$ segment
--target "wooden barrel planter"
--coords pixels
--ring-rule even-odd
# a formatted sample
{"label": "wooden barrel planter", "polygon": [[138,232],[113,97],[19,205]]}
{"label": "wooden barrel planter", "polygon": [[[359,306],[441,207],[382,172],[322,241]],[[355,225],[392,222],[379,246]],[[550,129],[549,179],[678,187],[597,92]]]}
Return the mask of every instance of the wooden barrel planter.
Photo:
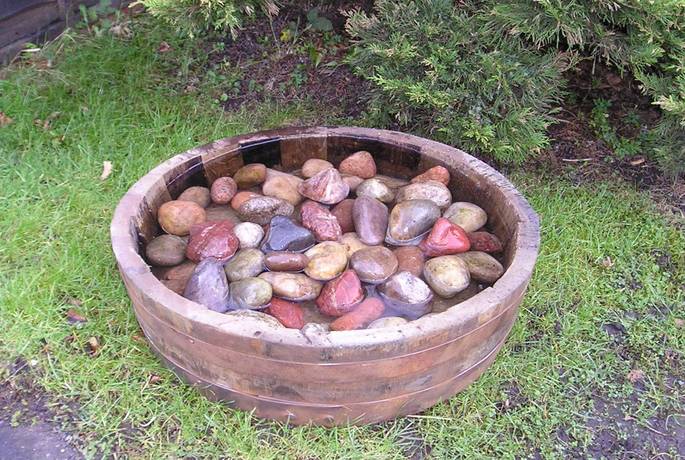
{"label": "wooden barrel planter", "polygon": [[[512,326],[534,267],[539,243],[538,218],[521,194],[497,171],[462,151],[437,142],[397,132],[348,127],[316,127],[273,130],[223,139],[176,156],[156,167],[129,190],[117,207],[111,226],[112,244],[117,263],[140,324],[154,351],[175,373],[210,398],[229,402],[233,407],[255,411],[256,416],[301,424],[336,425],[350,423],[373,423],[421,411],[459,392],[483,373],[494,360]],[[380,173],[409,178],[435,165],[443,165],[451,172],[450,188],[456,200],[475,202],[488,212],[490,229],[506,243],[504,262],[506,272],[495,284],[454,308],[393,328],[306,334],[299,330],[278,328],[216,313],[173,293],[157,280],[140,254],[145,244],[158,233],[156,211],[161,204],[178,196],[187,186],[211,184],[216,178],[232,174],[244,164],[256,162],[289,170],[299,168],[307,158],[322,158],[338,164],[344,157],[360,149],[373,153]]]}

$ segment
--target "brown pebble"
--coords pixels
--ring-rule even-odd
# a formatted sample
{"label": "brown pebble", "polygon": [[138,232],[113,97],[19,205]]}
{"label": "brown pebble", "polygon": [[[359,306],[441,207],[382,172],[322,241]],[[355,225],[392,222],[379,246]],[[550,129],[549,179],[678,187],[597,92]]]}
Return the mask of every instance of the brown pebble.
{"label": "brown pebble", "polygon": [[254,164],[249,164],[242,167],[235,173],[233,177],[239,189],[249,189],[249,188],[260,184],[264,182],[266,178],[266,165],[259,163],[252,163]]}
{"label": "brown pebble", "polygon": [[392,250],[398,261],[398,272],[405,271],[412,273],[415,277],[420,277],[423,271],[424,262],[425,260],[423,252],[416,246],[403,246]]}

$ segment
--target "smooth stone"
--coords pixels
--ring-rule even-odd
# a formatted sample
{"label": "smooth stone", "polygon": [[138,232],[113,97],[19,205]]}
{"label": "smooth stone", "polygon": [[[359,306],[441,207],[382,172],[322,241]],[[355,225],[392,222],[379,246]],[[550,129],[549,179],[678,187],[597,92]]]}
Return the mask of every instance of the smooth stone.
{"label": "smooth stone", "polygon": [[395,192],[379,179],[375,178],[371,178],[364,181],[358,186],[355,192],[358,197],[363,196],[369,196],[387,204],[393,202],[395,198]]}
{"label": "smooth stone", "polygon": [[244,203],[253,198],[261,197],[261,194],[250,191],[241,191],[237,192],[231,200],[230,204],[233,209],[237,211],[240,207]]}
{"label": "smooth stone", "polygon": [[471,277],[475,280],[490,284],[495,283],[504,273],[504,268],[500,262],[490,255],[484,252],[476,251],[472,251],[456,255],[466,264],[466,265]]}
{"label": "smooth stone", "polygon": [[306,228],[311,231],[317,241],[337,241],[342,235],[342,231],[339,223],[337,219],[327,208],[320,204],[310,200],[308,200],[301,205],[300,214],[302,225]]}
{"label": "smooth stone", "polygon": [[452,196],[450,190],[440,182],[430,180],[425,182],[413,183],[403,187],[398,190],[395,198],[397,203],[400,203],[409,200],[429,200],[434,202],[439,208],[444,209],[448,207],[452,201]]}
{"label": "smooth stone", "polygon": [[312,300],[318,297],[324,285],[319,281],[314,280],[303,274],[298,273],[276,272],[264,272],[258,276],[272,285],[273,295],[292,301],[301,301]]}
{"label": "smooth stone", "polygon": [[428,257],[456,254],[468,251],[470,248],[470,242],[467,233],[459,226],[445,218],[441,217],[435,223],[433,227],[427,236],[418,246],[424,253]]}
{"label": "smooth stone", "polygon": [[384,240],[388,224],[388,210],[385,204],[374,198],[366,196],[363,196],[356,199],[353,206],[353,220],[356,232],[359,238],[364,244],[371,245],[380,245]]}
{"label": "smooth stone", "polygon": [[263,239],[265,234],[263,229],[260,225],[250,222],[243,222],[236,225],[233,230],[240,243],[240,249],[254,248],[258,247]]}
{"label": "smooth stone", "polygon": [[483,209],[473,203],[465,202],[455,202],[444,212],[443,216],[466,231],[467,233],[474,232],[484,226],[487,222],[487,215]]}
{"label": "smooth stone", "polygon": [[489,253],[500,253],[503,249],[503,245],[500,239],[495,235],[491,233],[483,231],[478,231],[476,232],[468,233],[468,238],[470,242],[471,251],[479,251]]}
{"label": "smooth stone", "polygon": [[432,313],[440,313],[446,311],[462,302],[467,300],[482,291],[482,289],[480,285],[472,280],[467,288],[461,291],[451,298],[447,299],[440,297],[434,298],[432,305]]}
{"label": "smooth stone", "polygon": [[302,166],[301,171],[302,176],[306,178],[310,178],[323,171],[327,169],[333,169],[334,165],[326,160],[315,158],[307,159]]}
{"label": "smooth stone", "polygon": [[196,266],[194,271],[188,281],[184,291],[183,296],[190,300],[205,306],[211,310],[222,313],[228,310],[229,306],[229,287],[223,267],[223,263],[213,258],[207,258],[202,261]]}
{"label": "smooth stone", "polygon": [[190,229],[193,225],[205,222],[206,218],[206,213],[204,208],[193,202],[187,201],[174,200],[163,203],[159,208],[157,215],[160,226],[166,233],[180,236],[184,236],[190,234]]}
{"label": "smooth stone", "polygon": [[393,316],[395,317],[388,317],[380,318],[370,323],[367,328],[370,329],[376,329],[394,327],[400,327],[408,323],[406,319],[399,317]]}
{"label": "smooth stone", "polygon": [[404,201],[395,205],[390,213],[385,241],[390,244],[399,246],[408,245],[414,245],[418,243],[424,234],[430,230],[435,222],[440,216],[440,209],[435,203],[429,200],[420,199]]}
{"label": "smooth stone", "polygon": [[238,216],[235,210],[229,206],[225,205],[217,205],[213,204],[205,209],[206,213],[206,222],[212,222],[226,220],[231,222],[236,225],[242,222]]}
{"label": "smooth stone", "polygon": [[239,241],[233,232],[233,224],[229,221],[217,221],[215,222],[207,222],[193,226],[190,231],[190,236],[186,251],[187,258],[193,261],[197,262],[210,257],[224,262],[234,255],[239,246]]}
{"label": "smooth stone", "polygon": [[359,151],[344,159],[339,166],[339,171],[343,174],[347,174],[359,177],[364,179],[368,179],[372,177],[376,174],[377,168],[372,155],[367,151]]}
{"label": "smooth stone", "polygon": [[246,278],[255,277],[264,271],[264,255],[260,250],[252,248],[239,250],[224,266],[224,267],[228,280],[232,282],[238,281]]}
{"label": "smooth stone", "polygon": [[146,247],[146,255],[148,260],[152,265],[161,266],[175,266],[181,263],[185,260],[185,253],[187,245],[183,239],[174,235],[163,234],[153,239]]}
{"label": "smooth stone", "polygon": [[348,263],[347,250],[345,246],[339,243],[330,241],[326,241],[318,244],[308,250],[305,254],[310,260],[304,270],[307,275],[315,280],[326,281],[330,280],[341,274],[346,268]]}
{"label": "smooth stone", "polygon": [[296,206],[304,199],[298,190],[299,185],[303,180],[293,175],[292,175],[269,169],[267,172],[266,180],[262,186],[262,192],[265,196],[269,196],[281,199],[288,202],[294,206]]}
{"label": "smooth stone", "polygon": [[292,219],[282,216],[275,216],[271,221],[265,238],[262,247],[263,252],[280,251],[285,251],[302,252],[312,247],[315,243],[314,235],[310,231],[294,222]]}
{"label": "smooth stone", "polygon": [[264,264],[267,269],[271,271],[284,272],[299,272],[303,270],[309,262],[309,258],[305,254],[287,251],[274,251],[265,255]]}
{"label": "smooth stone", "polygon": [[470,282],[470,277],[467,265],[458,255],[447,255],[429,259],[424,266],[424,277],[426,281],[437,294],[448,299],[467,288]]}
{"label": "smooth stone", "polygon": [[435,181],[441,183],[446,186],[449,184],[450,178],[450,173],[445,167],[441,166],[436,166],[427,170],[423,173],[418,175],[411,179],[410,183],[415,183],[431,181]]}
{"label": "smooth stone", "polygon": [[184,291],[187,284],[187,280],[177,280],[171,279],[173,280],[160,280],[161,283],[168,289],[172,291],[177,294],[182,296]]}
{"label": "smooth stone", "polygon": [[380,317],[383,313],[385,309],[384,303],[379,298],[367,298],[358,305],[351,311],[333,321],[329,326],[331,331],[340,331],[361,329],[365,328],[372,322]]}
{"label": "smooth stone", "polygon": [[194,202],[203,208],[205,208],[211,203],[210,192],[207,187],[197,186],[192,186],[183,191],[177,200],[184,201],[189,201]]}
{"label": "smooth stone", "polygon": [[382,246],[374,246],[356,251],[350,260],[350,268],[354,270],[362,282],[377,284],[384,282],[398,270],[398,260],[390,249]]}
{"label": "smooth stone", "polygon": [[252,222],[260,225],[264,225],[270,222],[273,217],[278,215],[288,217],[292,216],[294,212],[293,205],[283,200],[272,197],[261,196],[252,198],[242,204],[238,209],[238,214],[242,220]]}
{"label": "smooth stone", "polygon": [[364,180],[365,179],[359,178],[361,177],[346,175],[342,175],[343,182],[345,182],[349,187],[351,192],[355,192],[357,188]]}
{"label": "smooth stone", "polygon": [[355,272],[351,270],[347,270],[340,276],[326,283],[321,291],[320,295],[316,299],[316,304],[321,312],[329,316],[339,317],[353,310],[355,306],[363,300],[364,294],[360,281]]}
{"label": "smooth stone", "polygon": [[393,250],[393,253],[398,261],[398,266],[397,271],[407,271],[415,276],[419,277],[422,275],[425,258],[425,256],[418,246],[401,246]]}
{"label": "smooth stone", "polygon": [[300,184],[298,190],[302,195],[315,201],[325,204],[335,204],[341,201],[347,197],[349,193],[349,187],[342,179],[339,172],[335,169],[327,169],[318,173]]}
{"label": "smooth stone", "polygon": [[342,235],[339,242],[345,246],[347,251],[348,257],[350,257],[359,250],[370,247],[361,241],[358,236],[355,232],[350,232]]}
{"label": "smooth stone", "polygon": [[152,270],[153,274],[160,280],[175,280],[179,279],[187,282],[197,266],[197,263],[187,260],[180,264],[172,267],[153,267]]}
{"label": "smooth stone", "polygon": [[219,177],[212,183],[210,191],[211,200],[217,204],[229,204],[237,192],[238,187],[235,181],[230,177]]}
{"label": "smooth stone", "polygon": [[249,188],[260,184],[264,182],[266,178],[266,165],[259,163],[252,163],[254,164],[249,164],[242,167],[232,176],[239,189],[249,189]]}
{"label": "smooth stone", "polygon": [[354,223],[352,213],[355,199],[345,199],[333,207],[330,212],[337,220],[340,227],[342,233],[355,232]]}
{"label": "smooth stone", "polygon": [[375,178],[381,181],[387,185],[391,189],[395,190],[401,187],[408,185],[410,182],[404,179],[383,175],[376,175]]}
{"label": "smooth stone", "polygon": [[303,308],[298,304],[274,297],[271,300],[265,312],[276,318],[281,324],[287,328],[300,329],[305,325]]}
{"label": "smooth stone", "polygon": [[304,316],[304,320],[305,324],[310,323],[315,323],[325,325],[328,329],[328,325],[332,322],[333,318],[322,313],[319,309],[314,301],[308,301],[301,304],[303,309]]}
{"label": "smooth stone", "polygon": [[272,316],[262,312],[253,310],[244,309],[240,310],[237,310],[226,313],[226,316],[235,318],[243,321],[247,320],[258,324],[263,327],[270,328],[283,329],[284,327],[277,319]]}
{"label": "smooth stone", "polygon": [[406,271],[396,273],[384,283],[379,286],[377,291],[385,303],[387,308],[396,314],[395,316],[401,316],[411,320],[417,319],[430,311],[430,303],[433,298],[433,294],[431,290],[425,282],[419,278]]}
{"label": "smooth stone", "polygon": [[328,334],[329,330],[328,324],[312,323],[306,323],[304,327],[301,330],[302,335],[306,337],[310,342],[315,340],[318,341],[326,341],[326,335]]}
{"label": "smooth stone", "polygon": [[272,287],[268,282],[262,279],[253,277],[249,277],[230,283],[230,309],[260,309],[265,307],[270,301],[272,297]]}

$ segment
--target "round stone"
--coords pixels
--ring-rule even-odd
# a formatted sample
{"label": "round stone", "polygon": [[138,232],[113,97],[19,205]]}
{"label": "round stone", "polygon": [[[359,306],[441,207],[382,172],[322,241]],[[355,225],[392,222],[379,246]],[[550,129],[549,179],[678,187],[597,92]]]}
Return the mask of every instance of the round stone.
{"label": "round stone", "polygon": [[243,204],[250,199],[263,196],[259,194],[251,191],[240,191],[235,194],[230,203],[232,208],[237,211],[241,206]]}
{"label": "round stone", "polygon": [[302,200],[302,196],[298,191],[298,187],[303,180],[295,176],[270,169],[267,172],[266,180],[262,186],[262,192],[265,196],[269,196],[281,199],[288,202],[294,206],[297,206]]}
{"label": "round stone", "polygon": [[489,253],[500,253],[503,249],[503,245],[500,239],[495,235],[491,233],[483,231],[478,231],[476,232],[468,233],[468,237],[470,244],[470,250],[475,251],[479,251]]}
{"label": "round stone", "polygon": [[333,321],[329,326],[331,331],[340,331],[361,329],[365,328],[372,322],[377,319],[383,314],[385,307],[382,301],[377,298],[367,298],[358,305],[351,311]]}
{"label": "round stone", "polygon": [[322,313],[329,316],[339,317],[353,310],[355,306],[363,300],[364,294],[360,281],[355,272],[351,270],[346,270],[342,275],[326,283],[316,301],[317,306]]}
{"label": "round stone", "polygon": [[210,196],[210,192],[208,188],[200,186],[194,186],[188,188],[182,192],[178,199],[182,201],[189,201],[193,202],[197,204],[203,208],[205,208],[209,205],[211,201]]}
{"label": "round stone", "polygon": [[469,250],[470,246],[470,242],[467,234],[462,228],[445,218],[441,217],[435,223],[427,237],[419,244],[419,248],[424,252],[427,257],[431,257],[461,253]]}
{"label": "round stone", "polygon": [[445,167],[441,166],[436,166],[429,169],[423,173],[414,177],[411,181],[411,183],[434,181],[439,182],[446,186],[449,184],[450,178],[450,173]]}
{"label": "round stone", "polygon": [[360,240],[367,245],[378,245],[382,243],[385,237],[388,224],[388,209],[383,203],[374,198],[366,196],[363,196],[356,199],[353,206],[353,220],[356,232]]}
{"label": "round stone", "polygon": [[216,222],[207,222],[193,226],[190,230],[190,235],[186,251],[186,256],[193,261],[198,262],[206,258],[211,257],[221,261],[226,261],[235,253],[239,246],[239,242],[233,232],[233,224],[228,221],[218,221]]}
{"label": "round stone", "polygon": [[473,203],[465,202],[455,202],[444,212],[443,216],[455,224],[460,226],[466,233],[474,232],[484,226],[487,222],[487,215],[483,209]]}
{"label": "round stone", "polygon": [[395,198],[395,192],[379,179],[375,178],[371,178],[363,181],[356,189],[356,194],[358,197],[362,196],[366,196],[374,198],[384,203],[391,203]]}
{"label": "round stone", "polygon": [[206,213],[206,221],[211,222],[227,220],[236,225],[242,222],[238,216],[235,210],[229,206],[225,205],[220,205],[212,204],[205,209]]}
{"label": "round stone", "polygon": [[395,314],[395,316],[401,316],[413,320],[422,316],[430,311],[430,303],[433,298],[433,294],[428,286],[424,281],[408,272],[404,271],[397,273],[391,277],[384,283],[378,287],[378,292],[385,303],[387,309]]}
{"label": "round stone", "polygon": [[472,251],[457,255],[466,265],[471,277],[475,280],[490,284],[495,283],[504,273],[504,268],[500,262],[490,255],[484,252],[476,251]]}
{"label": "round stone", "polygon": [[251,222],[244,222],[236,225],[233,230],[240,243],[240,249],[254,248],[258,247],[264,237],[264,231],[261,226]]}
{"label": "round stone", "polygon": [[434,202],[439,208],[444,209],[451,205],[452,198],[451,193],[447,187],[440,182],[429,180],[430,181],[413,183],[403,187],[398,190],[396,196],[396,202],[399,203],[409,200],[429,200]]}
{"label": "round stone", "polygon": [[448,255],[430,259],[425,263],[424,270],[424,277],[426,281],[437,294],[443,297],[448,298],[452,297],[468,287],[470,280],[469,270],[465,262],[456,255]]}
{"label": "round stone", "polygon": [[251,277],[230,283],[230,309],[260,309],[265,307],[270,301],[272,297],[272,287],[268,282],[262,279],[253,277]]}
{"label": "round stone", "polygon": [[350,232],[342,235],[339,242],[345,246],[347,251],[348,257],[352,257],[354,253],[361,249],[368,248],[369,246],[363,243],[359,238],[355,232]]}
{"label": "round stone", "polygon": [[254,164],[249,164],[242,167],[234,174],[233,178],[239,189],[248,189],[264,182],[266,178],[266,165],[259,163],[252,163]]}
{"label": "round stone", "polygon": [[380,318],[370,323],[367,328],[370,329],[376,329],[394,327],[400,327],[408,323],[408,321],[401,317],[383,317],[385,318]]}
{"label": "round stone", "polygon": [[334,278],[342,273],[347,267],[348,260],[346,247],[339,243],[330,241],[317,244],[304,254],[310,259],[304,271],[310,277],[316,280],[326,281]]}
{"label": "round stone", "polygon": [[318,173],[300,184],[298,190],[302,195],[312,200],[325,204],[335,204],[341,201],[347,197],[349,193],[349,187],[342,179],[339,172],[335,169],[327,169]]}
{"label": "round stone", "polygon": [[260,250],[252,248],[239,250],[224,266],[224,267],[228,280],[232,282],[241,280],[246,278],[258,276],[263,270],[264,266],[264,255]]}
{"label": "round stone", "polygon": [[375,162],[371,154],[367,151],[359,151],[344,159],[340,164],[339,169],[340,173],[356,176],[364,179],[368,179],[374,176],[377,170]]}
{"label": "round stone", "polygon": [[264,272],[259,275],[260,278],[268,282],[272,287],[274,295],[288,300],[298,302],[315,299],[320,294],[323,284],[319,281],[314,280],[303,274],[297,273],[275,272]]}
{"label": "round stone", "polygon": [[295,252],[283,251],[275,251],[269,253],[265,256],[264,263],[265,267],[270,271],[283,272],[299,272],[303,270],[309,262],[309,258],[304,254]]}
{"label": "round stone", "polygon": [[332,169],[334,168],[333,164],[325,160],[316,158],[313,158],[306,160],[302,166],[301,171],[302,176],[306,178],[310,178],[323,171],[327,169]]}
{"label": "round stone", "polygon": [[189,201],[174,200],[166,202],[159,207],[158,212],[158,221],[163,230],[167,233],[179,236],[184,236],[190,234],[190,229],[193,225],[201,223],[206,220],[206,213],[204,209],[196,203]]}
{"label": "round stone", "polygon": [[148,260],[152,265],[161,266],[174,266],[182,263],[185,259],[185,253],[187,245],[183,239],[176,235],[161,235],[153,239],[146,247],[146,255]]}
{"label": "round stone", "polygon": [[342,233],[354,232],[354,224],[352,215],[352,211],[354,204],[355,199],[345,199],[333,207],[330,212],[335,216],[341,229]]}
{"label": "round stone", "polygon": [[229,307],[229,287],[223,267],[223,263],[212,258],[207,258],[199,263],[190,277],[184,291],[183,296],[190,300],[205,306],[209,309],[221,313],[227,311]]}
{"label": "round stone", "polygon": [[414,245],[418,243],[425,233],[429,231],[435,222],[440,216],[440,210],[436,204],[429,200],[420,199],[404,201],[395,205],[390,213],[387,232],[385,241],[390,244],[399,246],[406,245]]}
{"label": "round stone", "polygon": [[390,188],[394,190],[409,184],[409,181],[400,178],[383,175],[376,175],[375,178],[383,182]]}
{"label": "round stone", "polygon": [[212,183],[210,191],[211,199],[216,204],[229,204],[237,192],[237,185],[231,177],[219,177]]}
{"label": "round stone", "polygon": [[294,209],[293,205],[283,200],[273,197],[259,196],[250,199],[241,204],[237,211],[240,218],[244,221],[252,222],[260,225],[264,225],[270,222],[273,217],[278,215],[282,216],[289,217],[294,213]]}
{"label": "round stone", "polygon": [[382,246],[374,246],[356,251],[350,260],[350,268],[354,270],[362,282],[377,284],[384,282],[398,270],[398,260],[390,249]]}
{"label": "round stone", "polygon": [[415,246],[402,246],[393,250],[393,253],[398,261],[398,266],[397,271],[407,271],[418,277],[422,276],[425,258],[423,253],[419,247]]}
{"label": "round stone", "polygon": [[361,177],[346,175],[342,175],[343,182],[344,182],[348,185],[351,192],[355,192],[357,188],[364,180],[365,179],[359,178]]}
{"label": "round stone", "polygon": [[341,237],[342,231],[339,223],[337,219],[327,208],[320,204],[311,200],[307,200],[300,208],[300,213],[302,225],[311,231],[317,241],[336,241]]}
{"label": "round stone", "polygon": [[273,316],[282,324],[287,328],[300,329],[304,326],[304,312],[302,307],[298,304],[274,297],[272,298],[266,311],[265,312]]}
{"label": "round stone", "polygon": [[315,239],[313,235],[310,231],[294,222],[292,219],[282,216],[275,216],[270,223],[262,248],[263,252],[280,251],[288,251],[301,252],[307,250],[315,244]]}

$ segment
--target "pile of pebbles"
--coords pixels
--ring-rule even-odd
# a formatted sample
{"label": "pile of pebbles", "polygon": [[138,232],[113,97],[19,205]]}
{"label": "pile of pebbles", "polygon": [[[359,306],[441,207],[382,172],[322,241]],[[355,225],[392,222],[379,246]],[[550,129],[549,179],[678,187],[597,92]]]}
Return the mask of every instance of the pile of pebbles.
{"label": "pile of pebbles", "polygon": [[158,208],[158,222],[163,232],[147,244],[144,252],[156,276],[171,290],[218,313],[247,315],[275,325],[299,329],[312,322],[325,330],[347,330],[396,326],[429,314],[440,313],[492,285],[505,271],[498,257],[504,248],[500,239],[485,228],[489,217],[481,207],[469,202],[454,202],[449,188],[449,170],[437,165],[408,181],[378,174],[372,154],[363,150],[346,157],[337,167],[322,159],[308,159],[299,171],[287,173],[258,164],[246,164],[232,176],[215,179],[210,188],[198,186],[187,188],[176,200],[168,201]]}

